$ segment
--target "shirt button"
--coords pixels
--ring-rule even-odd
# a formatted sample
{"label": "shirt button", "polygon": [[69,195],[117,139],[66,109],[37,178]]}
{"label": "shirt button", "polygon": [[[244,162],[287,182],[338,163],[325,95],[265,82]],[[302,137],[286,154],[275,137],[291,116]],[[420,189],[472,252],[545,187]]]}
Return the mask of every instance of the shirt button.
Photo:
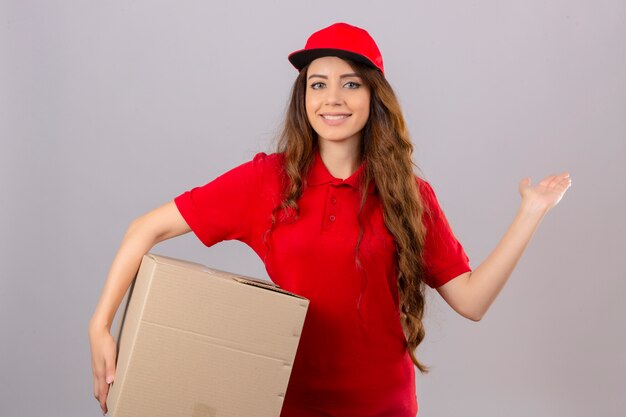
{"label": "shirt button", "polygon": [[336,204],[337,201],[336,197],[333,196],[331,199],[331,202],[334,204]]}
{"label": "shirt button", "polygon": [[333,222],[337,219],[336,218],[335,215],[330,215],[329,218],[330,221]]}

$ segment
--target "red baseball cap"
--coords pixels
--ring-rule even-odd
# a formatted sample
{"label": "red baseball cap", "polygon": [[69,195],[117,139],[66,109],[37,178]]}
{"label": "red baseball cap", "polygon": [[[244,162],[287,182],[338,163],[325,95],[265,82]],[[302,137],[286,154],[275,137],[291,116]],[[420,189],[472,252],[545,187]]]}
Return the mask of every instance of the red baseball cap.
{"label": "red baseball cap", "polygon": [[328,56],[334,56],[362,63],[378,69],[384,74],[384,69],[382,56],[374,40],[366,30],[344,23],[337,23],[313,33],[308,39],[306,43],[305,48],[292,53],[287,57],[294,67],[300,71],[304,67],[314,60],[321,57]]}

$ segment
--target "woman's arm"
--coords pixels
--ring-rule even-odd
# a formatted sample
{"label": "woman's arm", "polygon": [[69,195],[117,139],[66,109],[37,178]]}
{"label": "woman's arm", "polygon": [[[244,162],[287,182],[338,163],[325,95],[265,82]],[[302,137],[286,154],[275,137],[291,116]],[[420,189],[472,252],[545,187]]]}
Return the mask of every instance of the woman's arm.
{"label": "woman's arm", "polygon": [[437,289],[440,294],[453,309],[466,318],[477,321],[482,318],[503,287],[520,258],[541,221],[547,212],[557,204],[571,185],[571,180],[567,172],[560,175],[547,177],[536,186],[531,187],[529,178],[522,180],[519,186],[522,202],[515,218],[503,237],[496,247],[484,261],[472,272],[465,273],[453,279]]}
{"label": "woman's arm", "polygon": [[97,306],[89,324],[89,335],[91,348],[94,385],[94,395],[100,403],[103,413],[107,412],[106,405],[106,398],[108,394],[109,385],[114,379],[116,355],[116,345],[110,333],[110,326],[121,301],[135,276],[138,270],[143,256],[156,244],[164,240],[189,232],[189,227],[172,201],[134,220],[129,227],[125,235],[111,266]]}

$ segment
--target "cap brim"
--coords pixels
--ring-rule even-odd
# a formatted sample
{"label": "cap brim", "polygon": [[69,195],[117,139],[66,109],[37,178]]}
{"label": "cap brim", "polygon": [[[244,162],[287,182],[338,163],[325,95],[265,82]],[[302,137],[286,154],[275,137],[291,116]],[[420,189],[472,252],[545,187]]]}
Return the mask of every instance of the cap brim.
{"label": "cap brim", "polygon": [[359,54],[339,49],[325,48],[319,48],[315,49],[305,49],[294,52],[287,57],[294,67],[300,71],[314,60],[321,57],[330,56],[335,56],[344,59],[350,60],[364,64],[380,70],[374,63],[364,56]]}

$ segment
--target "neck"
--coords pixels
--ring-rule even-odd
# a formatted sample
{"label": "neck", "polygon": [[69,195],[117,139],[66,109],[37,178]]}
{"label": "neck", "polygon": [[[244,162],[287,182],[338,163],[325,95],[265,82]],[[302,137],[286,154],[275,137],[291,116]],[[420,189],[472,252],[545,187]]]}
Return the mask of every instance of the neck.
{"label": "neck", "polygon": [[357,141],[333,142],[325,141],[319,141],[319,148],[320,156],[329,172],[335,177],[343,180],[351,176],[358,168],[361,162],[361,156],[360,143]]}

